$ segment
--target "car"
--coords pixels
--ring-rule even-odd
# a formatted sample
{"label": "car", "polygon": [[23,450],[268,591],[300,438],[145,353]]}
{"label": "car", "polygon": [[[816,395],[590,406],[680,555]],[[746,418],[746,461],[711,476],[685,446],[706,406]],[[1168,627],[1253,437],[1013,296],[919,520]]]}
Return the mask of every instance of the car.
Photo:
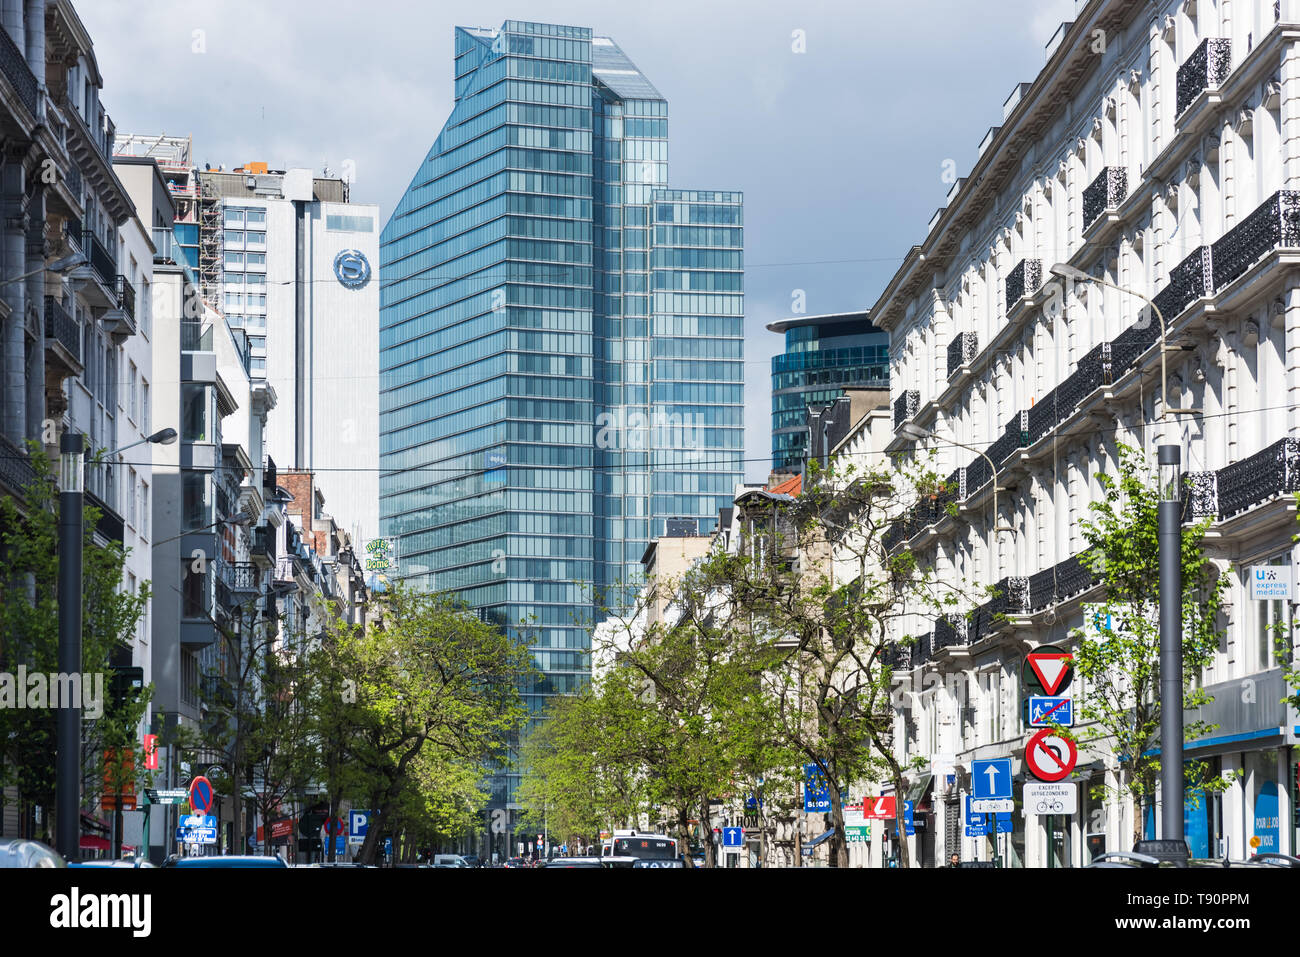
{"label": "car", "polygon": [[503,866],[507,868],[520,868],[530,866],[528,859],[520,857],[512,857],[507,860]]}
{"label": "car", "polygon": [[277,856],[231,855],[215,855],[213,856],[169,857],[162,866],[166,868],[174,867],[179,868],[269,868],[288,869],[286,862]]}
{"label": "car", "polygon": [[20,838],[0,838],[0,869],[19,868],[67,868],[67,863],[55,850],[38,841]]}
{"label": "car", "polygon": [[439,854],[434,857],[432,866],[438,868],[467,868],[471,866],[460,855],[446,854]]}
{"label": "car", "polygon": [[1290,868],[1300,868],[1300,857],[1280,853],[1264,852],[1253,855],[1246,863],[1255,865]]}
{"label": "car", "polygon": [[477,855],[464,855],[462,858],[468,866],[475,868],[483,867],[487,865]]}
{"label": "car", "polygon": [[128,868],[132,869],[145,868],[154,868],[158,866],[145,859],[117,859],[115,860],[95,860],[68,862],[67,867],[114,868]]}
{"label": "car", "polygon": [[565,869],[570,868],[591,868],[598,869],[604,866],[601,857],[578,857],[557,857],[544,862],[544,867],[548,869],[555,868]]}

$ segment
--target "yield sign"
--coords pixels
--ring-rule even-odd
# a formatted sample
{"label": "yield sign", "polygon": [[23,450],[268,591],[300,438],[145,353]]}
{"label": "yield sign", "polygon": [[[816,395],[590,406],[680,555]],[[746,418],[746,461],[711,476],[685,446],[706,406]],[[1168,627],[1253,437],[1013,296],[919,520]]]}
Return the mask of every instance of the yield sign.
{"label": "yield sign", "polygon": [[1071,653],[1051,652],[1040,652],[1027,654],[1027,660],[1043,687],[1047,695],[1055,695],[1058,689],[1063,685],[1072,665],[1072,657]]}
{"label": "yield sign", "polygon": [[1040,781],[1053,782],[1061,780],[1068,776],[1074,768],[1077,760],[1077,749],[1072,741],[1055,733],[1049,728],[1044,728],[1034,735],[1027,746],[1025,758],[1027,767]]}
{"label": "yield sign", "polygon": [[865,797],[864,802],[864,818],[885,820],[895,818],[896,798],[892,796],[884,796],[880,797]]}

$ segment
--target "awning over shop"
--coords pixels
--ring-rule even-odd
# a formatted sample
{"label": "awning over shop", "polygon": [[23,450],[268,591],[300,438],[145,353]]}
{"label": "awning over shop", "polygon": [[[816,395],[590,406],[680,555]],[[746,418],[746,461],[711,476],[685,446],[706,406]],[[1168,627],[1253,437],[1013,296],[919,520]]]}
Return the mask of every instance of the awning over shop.
{"label": "awning over shop", "polygon": [[831,829],[826,831],[814,838],[803,843],[803,850],[807,853],[831,837],[835,830]]}
{"label": "awning over shop", "polygon": [[[107,851],[111,850],[112,846],[110,841],[102,837],[95,835],[81,835],[79,845],[81,849]],[[127,844],[123,844],[122,849],[123,853],[134,853],[135,847]]]}
{"label": "awning over shop", "polygon": [[928,794],[933,778],[932,773],[925,773],[909,790],[906,800],[913,802],[914,806],[919,808],[921,800]]}

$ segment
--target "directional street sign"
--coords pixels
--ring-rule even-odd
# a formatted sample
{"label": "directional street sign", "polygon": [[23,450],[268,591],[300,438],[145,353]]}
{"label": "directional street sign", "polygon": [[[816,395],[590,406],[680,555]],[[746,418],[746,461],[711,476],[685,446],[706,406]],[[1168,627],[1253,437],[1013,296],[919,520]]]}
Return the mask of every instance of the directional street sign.
{"label": "directional street sign", "polygon": [[973,797],[976,800],[1012,800],[1012,785],[1011,762],[1009,758],[987,760],[973,760],[971,772]]}
{"label": "directional street sign", "polygon": [[1068,776],[1074,768],[1077,760],[1077,750],[1074,742],[1055,733],[1050,728],[1043,728],[1032,737],[1026,749],[1025,758],[1026,766],[1039,780],[1049,782],[1059,781]]}
{"label": "directional street sign", "polygon": [[744,844],[744,832],[742,827],[727,827],[722,830],[723,844],[723,848],[742,848]]}
{"label": "directional street sign", "polygon": [[1052,725],[1073,726],[1073,716],[1072,699],[1068,697],[1030,696],[1028,700],[1028,723],[1034,727],[1044,727]]}
{"label": "directional street sign", "polygon": [[1014,799],[972,799],[971,804],[972,811],[977,814],[994,813],[1011,813],[1014,809]]}
{"label": "directional street sign", "polygon": [[969,794],[965,796],[965,814],[964,819],[966,836],[975,837],[987,836],[989,832],[987,819],[984,814],[974,812],[971,807],[972,800]]}
{"label": "directional street sign", "polygon": [[167,789],[159,789],[145,788],[144,792],[149,804],[182,804],[188,801],[188,792],[185,788]]}
{"label": "directional street sign", "polygon": [[176,832],[176,839],[178,843],[211,845],[217,843],[217,827],[177,827]]}
{"label": "directional street sign", "polygon": [[895,818],[895,797],[891,796],[868,797],[864,798],[864,817],[868,819],[877,819],[882,820]]}
{"label": "directional street sign", "polygon": [[184,828],[208,828],[215,829],[217,826],[217,821],[215,815],[188,815],[181,819],[180,826]]}
{"label": "directional street sign", "polygon": [[1068,685],[1072,672],[1072,654],[1053,648],[1049,650],[1041,650],[1029,653],[1026,657],[1026,663],[1047,695],[1056,695]]}
{"label": "directional street sign", "polygon": [[903,806],[903,822],[906,835],[911,836],[915,834],[914,819],[914,803],[911,801],[904,801]]}
{"label": "directional street sign", "polygon": [[1078,812],[1077,785],[1071,784],[1026,782],[1024,786],[1024,806],[1027,814],[1052,815],[1057,814],[1072,815]]}

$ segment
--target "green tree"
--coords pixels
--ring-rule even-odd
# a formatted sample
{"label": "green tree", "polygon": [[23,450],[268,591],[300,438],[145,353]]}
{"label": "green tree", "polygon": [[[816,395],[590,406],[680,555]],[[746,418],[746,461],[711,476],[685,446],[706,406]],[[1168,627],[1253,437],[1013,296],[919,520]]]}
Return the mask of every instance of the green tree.
{"label": "green tree", "polygon": [[350,727],[348,753],[355,770],[356,798],[373,812],[360,858],[372,863],[382,835],[389,833],[399,817],[404,793],[422,767],[455,762],[476,770],[503,752],[508,736],[521,725],[526,715],[517,689],[533,674],[531,654],[497,628],[446,596],[416,592],[398,584],[382,598],[382,622],[363,628],[335,621],[328,636],[341,674],[351,691],[340,715]]}
{"label": "green tree", "polygon": [[[121,760],[109,770],[111,788],[123,786],[125,773],[141,776],[144,762],[138,731],[152,688],[116,698],[110,692],[112,681],[111,661],[129,645],[149,599],[149,583],[142,583],[133,595],[123,585],[127,552],[115,542],[99,548],[92,541],[100,510],[88,506],[83,513],[82,676],[103,691],[103,713],[97,718],[83,708],[82,743],[83,792],[87,806],[97,804],[105,783],[104,748],[116,748],[121,756],[130,750],[132,761]],[[0,580],[6,592],[0,604],[0,671],[13,675],[21,665],[30,673],[58,673],[58,494],[49,460],[38,443],[30,443],[30,462],[36,474],[22,501],[0,496]],[[15,786],[26,804],[43,806],[48,812],[42,819],[41,839],[50,843],[54,825],[56,729],[54,708],[17,708],[3,700],[7,690],[0,684],[0,787]]]}
{"label": "green tree", "polygon": [[[1108,614],[1115,627],[1076,630],[1075,666],[1087,690],[1077,706],[1084,724],[1076,737],[1102,752],[1108,748],[1117,759],[1120,775],[1119,790],[1130,795],[1134,808],[1134,841],[1142,839],[1143,805],[1153,800],[1160,771],[1158,748],[1163,703],[1160,698],[1158,483],[1139,451],[1120,444],[1116,469],[1097,474],[1105,495],[1090,506],[1094,517],[1084,522],[1082,531],[1088,547],[1082,559],[1105,587],[1098,619]],[[1194,709],[1213,699],[1197,684],[1197,676],[1211,661],[1222,634],[1217,623],[1227,579],[1218,575],[1201,548],[1210,519],[1183,528],[1181,541],[1184,709]],[[1186,762],[1188,787],[1217,791],[1228,785],[1226,778],[1209,778],[1203,762]],[[1184,724],[1185,740],[1196,739],[1214,728],[1199,720]],[[1096,797],[1101,798],[1107,788],[1100,786]]]}

